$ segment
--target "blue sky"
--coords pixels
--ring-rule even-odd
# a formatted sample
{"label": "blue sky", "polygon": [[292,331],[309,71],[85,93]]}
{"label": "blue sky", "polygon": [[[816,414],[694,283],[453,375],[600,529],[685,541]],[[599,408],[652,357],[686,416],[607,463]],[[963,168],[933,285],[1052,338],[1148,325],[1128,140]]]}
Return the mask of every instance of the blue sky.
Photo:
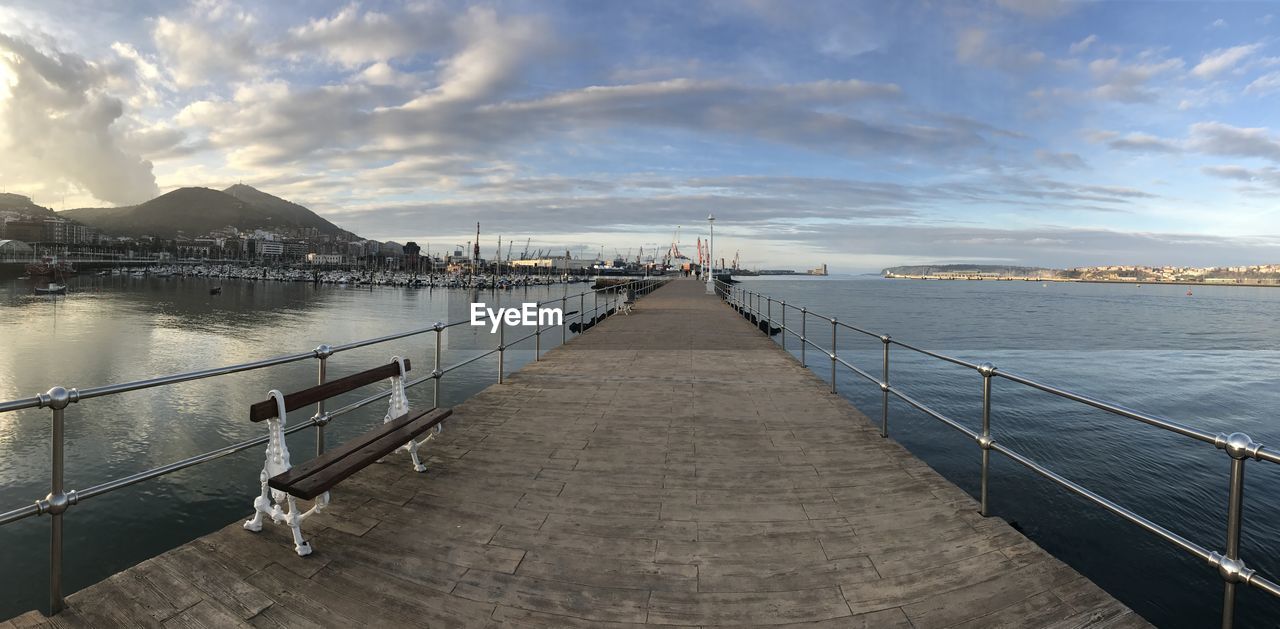
{"label": "blue sky", "polygon": [[864,272],[895,264],[959,261],[1064,266],[1115,263],[1212,265],[1280,262],[1280,3],[984,1],[964,2],[446,2],[115,3],[107,10],[68,2],[16,0],[0,9],[0,183],[54,207],[130,204],[179,186],[245,183],[300,202],[363,236],[446,246],[467,241],[478,219],[485,226],[486,253],[497,235],[545,248],[618,252],[668,245],[678,224],[685,250],[715,212],[718,250],[750,266],[802,268],[824,262],[839,271]]}

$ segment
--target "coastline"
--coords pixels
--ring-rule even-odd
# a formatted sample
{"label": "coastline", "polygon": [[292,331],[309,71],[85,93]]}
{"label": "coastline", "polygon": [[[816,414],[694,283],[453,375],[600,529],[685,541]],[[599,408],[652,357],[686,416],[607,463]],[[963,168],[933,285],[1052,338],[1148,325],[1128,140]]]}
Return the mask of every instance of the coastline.
{"label": "coastline", "polygon": [[1129,280],[1083,279],[1069,278],[1032,278],[1016,277],[994,278],[972,277],[938,277],[916,276],[879,276],[883,279],[894,280],[938,281],[983,281],[1006,282],[1045,282],[1068,283],[1158,285],[1254,287],[1275,288],[1280,288],[1280,280],[1268,283],[1242,281],[1226,282],[1207,281]]}

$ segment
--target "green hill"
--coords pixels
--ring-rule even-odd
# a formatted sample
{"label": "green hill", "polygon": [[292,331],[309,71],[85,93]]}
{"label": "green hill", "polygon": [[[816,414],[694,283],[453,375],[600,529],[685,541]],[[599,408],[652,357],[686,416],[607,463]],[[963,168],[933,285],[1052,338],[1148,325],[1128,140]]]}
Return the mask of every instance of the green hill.
{"label": "green hill", "polygon": [[54,217],[58,215],[51,209],[42,206],[36,205],[29,197],[17,194],[9,193],[0,193],[0,211],[13,211],[32,216]]}
{"label": "green hill", "polygon": [[180,232],[188,236],[198,236],[219,228],[231,226],[241,230],[291,228],[316,228],[320,233],[333,235],[350,234],[305,207],[265,193],[248,186],[238,184],[223,191],[200,187],[180,188],[138,205],[113,208],[83,208],[63,211],[60,215],[73,219],[112,235],[141,236],[146,235],[171,239]]}

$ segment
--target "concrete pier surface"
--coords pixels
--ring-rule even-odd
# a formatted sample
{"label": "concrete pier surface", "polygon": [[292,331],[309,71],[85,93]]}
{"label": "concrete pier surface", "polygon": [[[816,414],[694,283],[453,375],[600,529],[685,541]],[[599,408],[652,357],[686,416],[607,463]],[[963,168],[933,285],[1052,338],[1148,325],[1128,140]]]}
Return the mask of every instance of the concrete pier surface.
{"label": "concrete pier surface", "polygon": [[[852,627],[1146,627],[1144,620],[996,517],[981,518],[975,501],[892,440],[882,438],[861,413],[696,282],[678,279],[640,301],[630,316],[616,315],[457,407],[441,438],[424,446],[429,472],[416,474],[401,454],[369,467],[335,488],[329,510],[305,522],[315,553],[298,558],[286,527],[269,525],[254,535],[237,522],[69,596],[67,611],[48,619],[33,611],[0,626],[256,626],[622,627],[634,625]],[[246,508],[255,490],[246,486]]]}

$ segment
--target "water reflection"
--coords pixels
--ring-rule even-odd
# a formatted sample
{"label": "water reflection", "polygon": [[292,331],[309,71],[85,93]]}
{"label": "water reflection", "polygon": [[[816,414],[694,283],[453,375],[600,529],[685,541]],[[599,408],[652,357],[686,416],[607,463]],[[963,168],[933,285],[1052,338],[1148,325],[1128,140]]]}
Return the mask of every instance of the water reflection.
{"label": "water reflection", "polygon": [[[86,277],[71,278],[68,297],[36,296],[27,281],[0,282],[0,400],[30,396],[56,385],[84,388],[255,360],[404,331],[467,316],[471,300],[507,303],[548,299],[585,289],[585,285],[520,288],[502,293],[426,288],[349,288],[340,286],[234,280]],[[248,405],[266,398],[267,389],[294,390],[315,383],[316,361],[308,361],[89,400],[71,406],[66,413],[66,483],[69,488],[82,488],[262,435],[262,427],[247,421]],[[254,493],[262,453],[258,448],[83,502],[66,515],[66,586],[70,592],[245,515]],[[49,411],[36,409],[0,414],[0,511],[22,506],[48,493]],[[1,528],[0,617],[45,606],[48,519],[33,518]],[[329,378],[340,377],[386,361],[395,353],[413,359],[415,375],[430,371],[434,354],[434,332],[341,353],[329,359]],[[496,357],[485,358],[446,375],[442,387],[443,404],[455,404],[496,380]],[[476,327],[460,326],[446,331],[441,362],[447,367],[495,347],[497,339]],[[381,420],[386,406],[375,404],[337,419],[328,429],[330,443],[339,443]],[[307,429],[288,438],[296,463],[314,454],[314,433]],[[513,371],[532,358],[532,343],[507,352],[506,367]],[[430,383],[408,390],[414,408],[433,405]],[[366,390],[335,398],[331,409],[369,394]],[[543,336],[544,351],[559,342],[559,332]],[[223,287],[220,295],[209,295],[211,284]]]}

